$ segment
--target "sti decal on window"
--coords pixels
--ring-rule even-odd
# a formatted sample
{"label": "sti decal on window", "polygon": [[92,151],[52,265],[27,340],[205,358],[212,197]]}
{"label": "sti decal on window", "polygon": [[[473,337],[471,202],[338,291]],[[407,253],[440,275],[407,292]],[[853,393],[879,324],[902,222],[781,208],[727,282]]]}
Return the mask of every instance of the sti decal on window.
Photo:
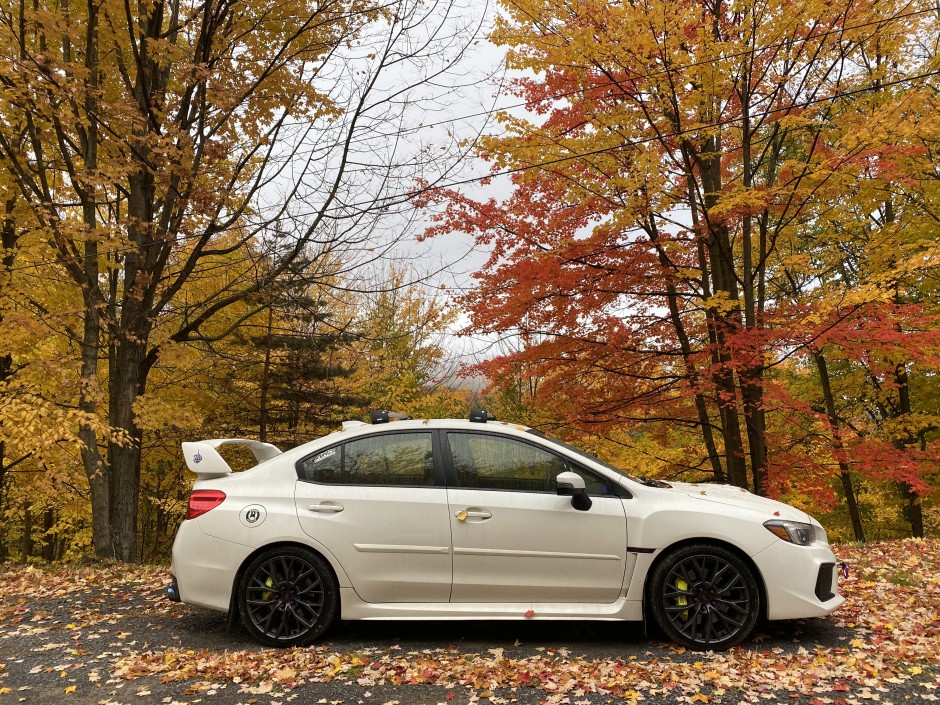
{"label": "sti decal on window", "polygon": [[336,452],[335,448],[325,451],[314,458],[314,463],[319,463],[328,458],[335,456]]}

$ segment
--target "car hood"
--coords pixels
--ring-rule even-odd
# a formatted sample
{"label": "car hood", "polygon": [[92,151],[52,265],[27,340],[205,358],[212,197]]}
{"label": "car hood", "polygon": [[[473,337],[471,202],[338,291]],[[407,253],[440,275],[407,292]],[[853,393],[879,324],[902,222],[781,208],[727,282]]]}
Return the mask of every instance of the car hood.
{"label": "car hood", "polygon": [[707,484],[696,484],[677,482],[670,482],[671,491],[681,493],[698,499],[751,510],[765,514],[767,519],[778,518],[796,521],[815,523],[809,515],[791,506],[778,501],[755,495],[740,487],[729,485]]}

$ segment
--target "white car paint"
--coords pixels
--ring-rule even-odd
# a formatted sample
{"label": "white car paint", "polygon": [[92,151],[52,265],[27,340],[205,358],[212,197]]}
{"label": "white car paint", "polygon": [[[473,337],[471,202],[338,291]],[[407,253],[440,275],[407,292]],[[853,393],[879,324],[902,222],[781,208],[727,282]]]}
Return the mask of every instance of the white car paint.
{"label": "white car paint", "polygon": [[367,602],[447,602],[450,596],[452,571],[450,530],[446,489],[434,487],[381,487],[330,485],[296,482],[296,513],[305,534],[332,548],[335,558],[348,574],[356,593]]}
{"label": "white car paint", "polygon": [[[516,425],[490,421],[484,424],[458,420],[398,421],[376,427],[357,423],[282,454],[253,442],[263,461],[246,472],[230,473],[220,455],[196,482],[193,490],[221,490],[226,496],[219,506],[181,525],[174,544],[172,569],[181,601],[228,611],[238,590],[238,573],[259,551],[276,544],[302,545],[321,555],[336,576],[342,619],[642,619],[646,585],[655,562],[674,547],[690,541],[731,547],[755,573],[770,620],[826,615],[842,604],[834,569],[830,597],[822,601],[814,594],[820,565],[837,563],[821,529],[812,545],[800,546],[780,539],[761,524],[772,518],[819,524],[799,510],[734,487],[672,483],[670,487],[651,487],[619,474],[591,458],[575,454]],[[597,496],[588,512],[573,509],[571,498],[544,492],[506,491],[437,486],[408,487],[319,484],[298,479],[296,463],[338,443],[389,431],[449,431],[498,433],[551,451],[624,488],[624,496]],[[200,472],[191,455],[223,444],[216,440],[184,445],[188,465]],[[435,447],[435,464],[441,464],[443,443]]]}
{"label": "white car paint", "polygon": [[[473,489],[448,489],[453,540],[453,588],[450,601],[454,603],[509,603],[524,602],[547,603],[613,603],[621,596],[627,556],[626,522],[623,501],[618,497],[597,497],[590,512],[580,512],[573,508],[569,497],[521,492],[497,492]],[[462,522],[455,520],[459,511],[483,515],[479,518],[470,516]]]}

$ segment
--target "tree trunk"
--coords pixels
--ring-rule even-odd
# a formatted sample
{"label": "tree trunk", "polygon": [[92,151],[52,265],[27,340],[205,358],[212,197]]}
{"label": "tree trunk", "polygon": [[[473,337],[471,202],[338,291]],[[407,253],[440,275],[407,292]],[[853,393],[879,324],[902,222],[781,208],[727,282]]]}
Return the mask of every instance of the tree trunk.
{"label": "tree trunk", "polygon": [[763,496],[767,464],[766,425],[766,419],[763,407],[763,392],[764,370],[762,364],[751,364],[741,375],[742,395],[754,493]]}
{"label": "tree trunk", "polygon": [[[911,536],[921,539],[924,535],[923,514],[920,495],[914,491],[911,485],[905,481],[898,481],[897,488],[901,499],[905,503],[902,508],[902,516],[911,526]],[[912,412],[909,382],[906,364],[900,362],[895,368],[895,380],[897,385],[899,401],[898,406],[898,417],[910,416]],[[895,446],[900,450],[910,445],[902,440],[895,440]]]}
{"label": "tree trunk", "polygon": [[[908,482],[902,480],[896,483],[901,500],[905,503],[902,508],[902,516],[911,526],[911,536],[919,538],[924,536],[923,514],[920,497]],[[895,365],[895,381],[898,392],[897,417],[910,417],[912,413],[909,379],[906,362],[900,362]],[[895,223],[895,211],[892,200],[888,199],[884,205],[884,221],[886,225]],[[910,444],[902,439],[895,439],[894,444],[897,449],[902,450]],[[894,299],[897,304],[902,304],[900,291],[896,287]]]}
{"label": "tree trunk", "polygon": [[898,492],[902,500],[907,503],[902,506],[902,516],[911,526],[911,535],[917,538],[921,538],[925,537],[923,515],[920,495],[914,492],[910,484],[902,481],[897,483]]}
{"label": "tree trunk", "polygon": [[727,342],[727,334],[722,330],[723,322],[718,320],[718,369],[715,375],[715,380],[722,424],[722,432],[725,448],[725,460],[730,483],[746,489],[749,486],[744,447],[740,425],[736,385],[733,371],[730,366],[732,357],[724,350]]}
{"label": "tree trunk", "polygon": [[[109,425],[124,435],[122,439],[108,441],[109,499],[108,515],[114,547],[114,557],[127,562],[137,561],[138,553],[137,527],[142,433],[135,420],[134,403],[145,391],[147,375],[155,359],[147,354],[155,315],[154,306],[155,287],[162,274],[161,262],[168,245],[166,241],[157,239],[155,218],[156,189],[152,164],[157,161],[147,148],[142,146],[135,152],[137,171],[128,176],[127,208],[129,240],[136,246],[124,253],[122,275],[123,283],[118,320],[111,322],[109,386]],[[142,138],[149,134],[153,96],[163,90],[159,73],[145,41],[136,65],[138,73],[134,92],[142,123],[135,137]],[[142,26],[147,36],[157,36],[161,25],[162,5],[154,5]]]}
{"label": "tree trunk", "polygon": [[141,432],[136,423],[133,410],[134,402],[144,391],[141,383],[144,373],[145,345],[150,333],[148,329],[137,336],[130,332],[117,340],[114,355],[116,364],[109,377],[110,405],[109,421],[111,426],[126,433],[125,443],[110,442],[109,449],[110,481],[109,485],[110,511],[109,515],[114,545],[114,557],[130,563],[137,559],[137,521],[140,478],[140,450]]}
{"label": "tree trunk", "polygon": [[154,315],[154,283],[161,273],[157,264],[165,244],[154,239],[153,211],[155,196],[154,177],[150,168],[144,163],[129,179],[130,186],[127,203],[130,223],[128,234],[137,247],[124,253],[123,290],[120,309],[120,320],[113,322],[110,356],[113,365],[109,371],[109,425],[124,434],[124,439],[109,442],[108,451],[109,469],[109,519],[114,545],[114,557],[127,562],[136,561],[138,555],[137,526],[142,433],[135,420],[134,403],[145,392],[147,376],[155,358],[147,355]]}
{"label": "tree trunk", "polygon": [[[697,156],[688,144],[683,145],[682,152],[687,174],[688,193],[693,227],[698,236],[698,257],[701,276],[701,294],[705,303],[713,298],[720,291],[736,302],[738,296],[732,275],[728,276],[730,252],[723,252],[720,237],[709,218],[709,209],[715,205],[721,182],[718,138],[712,138],[702,153]],[[726,349],[727,314],[706,303],[705,311],[712,367],[709,376],[718,408],[725,460],[725,473],[714,472],[717,480],[724,481],[725,475],[732,484],[747,488],[747,475],[737,409],[737,392]],[[700,403],[696,400],[704,439],[711,435],[711,421],[701,419],[704,402],[703,396]],[[705,195],[698,199],[694,185],[696,170],[701,178],[701,189]],[[713,471],[720,462],[717,453],[712,461]],[[728,291],[729,279],[733,287]]]}
{"label": "tree trunk", "polygon": [[[747,349],[741,374],[741,388],[754,492],[760,495],[763,491],[767,460],[766,433],[766,422],[763,407],[763,377],[764,373],[762,349]],[[742,285],[744,305],[744,325],[747,332],[759,330],[762,320],[756,283],[762,275],[760,271],[755,271],[752,232],[752,215],[744,212],[742,226]],[[752,135],[749,109],[751,65],[747,59],[742,63],[740,97],[742,112],[742,185],[747,192],[753,188],[753,172],[751,148]],[[759,251],[756,259],[759,264],[763,259],[763,252]]]}
{"label": "tree trunk", "polygon": [[[97,128],[99,71],[98,38],[98,7],[89,4],[84,50],[86,70],[84,106],[90,118],[87,126],[80,134],[80,147],[83,169],[81,176],[75,183],[75,189],[82,206],[82,216],[87,238],[84,244],[83,262],[73,270],[73,277],[81,287],[83,298],[83,323],[79,409],[89,416],[99,416],[100,394],[98,383],[99,361],[101,350],[101,316],[104,304],[100,283],[99,254],[97,238],[98,210],[96,181],[98,136]],[[99,558],[110,558],[115,556],[113,535],[109,517],[110,505],[109,489],[110,471],[102,456],[95,430],[83,422],[79,428],[79,437],[82,443],[81,457],[90,492],[92,512],[92,538],[95,555]],[[67,63],[72,60],[70,43],[66,37],[63,43],[63,57]]]}
{"label": "tree trunk", "polygon": [[21,539],[21,561],[26,563],[31,555],[33,546],[32,541],[32,515],[30,505],[24,503],[23,515],[23,531]]}
{"label": "tree trunk", "polygon": [[55,523],[55,516],[54,511],[51,507],[47,507],[43,513],[43,534],[42,557],[45,562],[52,563],[55,559],[55,552],[57,535],[52,531]]}
{"label": "tree trunk", "polygon": [[822,352],[815,352],[814,357],[819,375],[827,417],[833,442],[833,449],[837,458],[840,470],[839,474],[849,511],[854,537],[857,541],[864,542],[865,538],[860,512],[849,466],[846,460],[841,432],[841,428],[836,411],[831,386],[826,359]]}
{"label": "tree trunk", "polygon": [[[701,374],[692,356],[692,345],[680,313],[677,288],[671,282],[667,287],[667,298],[671,323],[678,339],[690,386],[694,389],[694,400],[703,439],[715,482],[725,483],[726,478],[714,437],[711,420],[708,411],[705,397],[700,389]],[[650,218],[646,229],[657,250],[660,264],[665,267],[672,265],[664,251],[658,244],[659,235],[655,220]]]}
{"label": "tree trunk", "polygon": [[[17,235],[12,214],[16,202],[15,198],[6,201],[2,226],[0,226],[0,245],[2,245],[2,255],[0,259],[3,269],[2,273],[4,280],[0,281],[0,292],[3,287],[14,263]],[[8,468],[6,464],[6,443],[0,439],[0,517],[4,509],[3,501],[5,497],[5,485]],[[0,386],[12,376],[13,370],[13,358],[10,350],[0,350]],[[2,521],[0,523],[0,563],[5,560],[7,556],[6,538]]]}
{"label": "tree trunk", "polygon": [[[92,539],[95,556],[99,558],[111,558],[115,556],[110,520],[110,499],[109,494],[110,472],[102,457],[94,429],[83,422],[79,429],[79,437],[82,443],[81,456],[84,470],[89,485],[92,511]],[[94,415],[98,412],[98,361],[100,345],[100,290],[96,282],[84,290],[84,320],[79,408],[85,414]],[[86,269],[97,271],[97,258],[86,258]],[[87,243],[86,250],[93,244]],[[90,277],[89,282],[97,281]]]}
{"label": "tree trunk", "polygon": [[739,293],[733,269],[732,249],[726,225],[710,220],[709,213],[717,204],[717,199],[722,189],[721,173],[720,142],[718,136],[708,140],[699,158],[699,168],[704,199],[704,221],[702,225],[707,229],[706,248],[715,298],[725,299],[708,306],[706,312],[714,331],[715,384],[721,418],[728,478],[732,484],[745,488],[749,487],[744,445],[739,416],[737,384],[732,366],[732,357],[728,342],[730,337],[740,328],[741,320]]}
{"label": "tree trunk", "polygon": [[[0,516],[6,515],[6,475],[7,471],[4,465],[5,462],[4,457],[5,445],[3,441],[0,441]],[[9,554],[9,548],[7,541],[6,522],[0,522],[0,563],[6,562]]]}
{"label": "tree trunk", "polygon": [[273,326],[273,307],[269,307],[268,312],[267,329],[265,339],[265,351],[260,388],[259,417],[259,439],[262,443],[267,441],[267,437],[269,414],[269,391],[270,381]]}

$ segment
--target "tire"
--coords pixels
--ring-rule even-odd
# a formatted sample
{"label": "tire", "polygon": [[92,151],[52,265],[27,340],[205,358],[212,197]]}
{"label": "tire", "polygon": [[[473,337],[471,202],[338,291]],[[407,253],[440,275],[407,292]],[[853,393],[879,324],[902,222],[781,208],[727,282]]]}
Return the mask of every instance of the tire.
{"label": "tire", "polygon": [[654,620],[667,636],[681,645],[694,650],[720,650],[727,649],[743,641],[753,629],[760,612],[760,594],[752,570],[733,552],[720,546],[697,544],[682,547],[668,553],[654,568],[648,584],[647,598]]}
{"label": "tire", "polygon": [[264,645],[280,647],[302,646],[312,643],[329,628],[337,616],[339,603],[338,584],[330,567],[323,559],[311,551],[301,547],[290,546],[273,548],[258,555],[246,567],[239,585],[238,606],[242,621],[253,638]]}

